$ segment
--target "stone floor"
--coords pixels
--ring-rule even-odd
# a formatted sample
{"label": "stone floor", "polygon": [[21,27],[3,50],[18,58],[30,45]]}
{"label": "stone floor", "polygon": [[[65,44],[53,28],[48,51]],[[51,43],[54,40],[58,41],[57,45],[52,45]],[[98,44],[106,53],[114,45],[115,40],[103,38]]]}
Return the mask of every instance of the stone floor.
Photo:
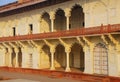
{"label": "stone floor", "polygon": [[3,77],[11,78],[11,80],[5,80],[0,82],[84,82],[84,81],[70,80],[72,79],[62,78],[52,78],[44,76],[37,75],[27,74],[19,73],[13,72],[15,73],[11,72],[0,71],[0,76]]}

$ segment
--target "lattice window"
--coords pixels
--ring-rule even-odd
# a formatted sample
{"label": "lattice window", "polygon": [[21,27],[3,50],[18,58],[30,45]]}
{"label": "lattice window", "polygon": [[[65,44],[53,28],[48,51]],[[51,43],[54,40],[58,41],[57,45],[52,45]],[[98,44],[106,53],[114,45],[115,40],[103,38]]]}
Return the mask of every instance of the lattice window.
{"label": "lattice window", "polygon": [[107,48],[105,47],[106,46],[100,43],[96,45],[94,49],[94,73],[99,74],[109,75],[108,74],[108,55]]}

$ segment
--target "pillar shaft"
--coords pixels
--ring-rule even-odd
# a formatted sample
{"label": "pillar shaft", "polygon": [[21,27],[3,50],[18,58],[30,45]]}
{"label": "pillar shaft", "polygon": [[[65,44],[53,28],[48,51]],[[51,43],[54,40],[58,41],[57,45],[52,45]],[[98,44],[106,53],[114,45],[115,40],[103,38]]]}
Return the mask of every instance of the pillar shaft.
{"label": "pillar shaft", "polygon": [[51,65],[50,70],[55,70],[54,59],[55,47],[56,46],[52,46],[50,47],[51,57]]}
{"label": "pillar shaft", "polygon": [[71,47],[67,47],[65,48],[66,56],[66,70],[64,71],[68,72],[71,71],[70,68],[70,63],[69,58],[69,54],[71,51]]}
{"label": "pillar shaft", "polygon": [[51,19],[51,32],[55,31],[54,30],[54,19]]}
{"label": "pillar shaft", "polygon": [[69,22],[69,16],[66,17],[67,21],[66,23],[67,29],[67,30],[71,29],[69,27],[70,22],[69,24],[70,20]]}
{"label": "pillar shaft", "polygon": [[54,52],[52,52],[51,55],[51,65],[50,70],[55,70],[54,61]]}
{"label": "pillar shaft", "polygon": [[53,10],[52,12],[50,12],[51,25],[51,32],[55,31],[54,30],[54,25],[55,13]]}
{"label": "pillar shaft", "polygon": [[71,9],[67,8],[65,10],[66,22],[66,26],[67,28],[65,29],[69,30],[70,28],[69,29],[70,19],[71,13]]}

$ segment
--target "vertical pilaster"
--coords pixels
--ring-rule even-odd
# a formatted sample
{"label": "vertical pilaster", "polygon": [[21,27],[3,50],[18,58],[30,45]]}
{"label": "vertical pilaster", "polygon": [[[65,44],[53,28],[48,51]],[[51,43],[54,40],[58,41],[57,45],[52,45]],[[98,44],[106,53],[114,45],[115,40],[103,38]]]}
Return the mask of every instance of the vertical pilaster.
{"label": "vertical pilaster", "polygon": [[108,49],[108,71],[110,76],[117,76],[118,74],[118,57],[119,59],[118,55],[119,56],[114,46],[109,44]]}
{"label": "vertical pilaster", "polygon": [[90,51],[88,46],[86,45],[84,45],[83,50],[84,50],[85,60],[85,66],[84,73],[88,73],[89,75],[90,71],[90,66],[91,68],[90,61],[91,61],[90,56]]}
{"label": "vertical pilaster", "polygon": [[41,66],[41,59],[42,47],[37,47],[39,55],[38,53],[38,67],[40,70]]}
{"label": "vertical pilaster", "polygon": [[90,47],[90,59],[91,59],[90,63],[91,61],[90,66],[91,64],[90,69],[90,73],[93,74],[94,72],[94,53],[93,55],[94,51],[94,44],[91,43],[89,47]]}
{"label": "vertical pilaster", "polygon": [[55,12],[51,11],[53,12],[50,12],[51,25],[51,32],[55,31],[54,30],[54,24],[55,16]]}
{"label": "vertical pilaster", "polygon": [[117,46],[116,44],[117,56],[117,64],[118,76],[120,76],[120,64],[119,66],[120,62],[120,44],[118,44]]}

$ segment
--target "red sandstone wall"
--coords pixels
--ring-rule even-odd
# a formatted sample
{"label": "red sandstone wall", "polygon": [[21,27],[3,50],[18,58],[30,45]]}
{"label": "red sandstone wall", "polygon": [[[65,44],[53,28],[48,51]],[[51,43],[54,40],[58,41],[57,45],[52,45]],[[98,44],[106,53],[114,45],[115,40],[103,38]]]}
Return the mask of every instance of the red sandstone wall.
{"label": "red sandstone wall", "polygon": [[18,3],[24,3],[22,2],[33,1],[31,0],[18,0]]}

